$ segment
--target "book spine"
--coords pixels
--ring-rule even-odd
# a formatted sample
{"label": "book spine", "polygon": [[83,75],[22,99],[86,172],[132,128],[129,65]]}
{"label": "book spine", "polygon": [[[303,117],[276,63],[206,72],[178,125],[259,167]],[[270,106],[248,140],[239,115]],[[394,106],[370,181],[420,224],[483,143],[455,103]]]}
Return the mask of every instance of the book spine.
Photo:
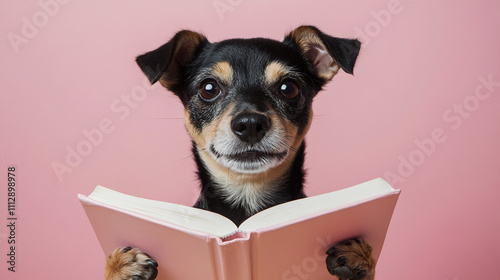
{"label": "book spine", "polygon": [[262,278],[261,272],[260,270],[258,257],[260,252],[259,239],[259,235],[260,235],[258,231],[254,232],[253,231],[250,235],[249,249],[251,258],[250,262],[252,263],[251,269],[252,277],[253,275],[252,280],[261,280]]}
{"label": "book spine", "polygon": [[243,238],[239,238],[228,241],[223,241],[219,238],[213,238],[211,243],[212,247],[212,253],[214,266],[214,270],[216,271],[217,280],[232,280],[236,279],[241,280],[253,280],[252,276],[250,248],[248,237]]}

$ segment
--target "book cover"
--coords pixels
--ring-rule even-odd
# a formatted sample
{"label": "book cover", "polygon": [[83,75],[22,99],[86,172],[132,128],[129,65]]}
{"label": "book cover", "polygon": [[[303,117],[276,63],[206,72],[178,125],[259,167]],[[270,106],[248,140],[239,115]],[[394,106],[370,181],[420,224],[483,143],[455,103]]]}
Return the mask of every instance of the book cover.
{"label": "book cover", "polygon": [[[115,248],[127,246],[136,247],[147,253],[159,263],[158,279],[211,279],[215,280],[230,279],[251,279],[255,280],[278,279],[332,279],[325,267],[326,250],[334,244],[343,240],[354,237],[363,237],[373,248],[373,255],[375,259],[379,257],[392,214],[400,191],[392,189],[383,179],[377,179],[345,189],[326,194],[293,201],[264,210],[251,217],[237,228],[231,221],[215,213],[190,207],[133,197],[106,189],[102,187],[90,196],[79,195],[80,200],[94,229],[105,254],[109,255]],[[109,192],[114,198],[103,198],[98,195]]]}

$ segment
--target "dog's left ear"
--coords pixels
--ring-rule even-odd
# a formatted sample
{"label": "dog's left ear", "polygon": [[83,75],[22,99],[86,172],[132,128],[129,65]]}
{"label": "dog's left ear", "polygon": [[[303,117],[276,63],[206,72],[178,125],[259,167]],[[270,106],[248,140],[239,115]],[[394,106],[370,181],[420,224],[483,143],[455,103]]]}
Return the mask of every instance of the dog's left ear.
{"label": "dog's left ear", "polygon": [[173,89],[182,78],[183,69],[193,61],[196,54],[203,46],[209,43],[207,39],[199,33],[187,30],[182,30],[175,34],[175,36],[168,42],[156,49],[139,56],[136,58],[136,62],[152,84],[158,81],[165,87],[169,89]]}
{"label": "dog's left ear", "polygon": [[320,30],[313,26],[300,26],[286,36],[283,42],[287,44],[291,43],[300,49],[305,59],[309,61],[314,68],[317,75],[325,82],[331,80],[341,67],[346,73],[353,74],[354,65],[360,49],[361,44],[358,40],[338,38],[324,34]]}

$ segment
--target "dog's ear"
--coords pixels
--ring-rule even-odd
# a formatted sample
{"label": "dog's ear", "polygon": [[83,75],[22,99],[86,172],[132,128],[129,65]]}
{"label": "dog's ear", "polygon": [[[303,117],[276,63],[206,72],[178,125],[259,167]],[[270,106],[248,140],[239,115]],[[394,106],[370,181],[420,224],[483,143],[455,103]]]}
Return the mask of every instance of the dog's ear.
{"label": "dog's ear", "polygon": [[358,40],[352,39],[346,39],[333,37],[325,34],[315,27],[311,26],[300,26],[294,30],[285,38],[284,43],[291,43],[300,49],[304,57],[312,64],[317,75],[326,82],[332,79],[341,67],[348,74],[353,74],[353,70],[360,48],[361,44]]}
{"label": "dog's ear", "polygon": [[165,87],[170,89],[178,83],[182,77],[182,72],[185,67],[193,61],[197,53],[208,41],[203,35],[189,30],[184,30],[178,32],[170,41],[156,49],[139,56],[136,58],[136,62],[152,84],[158,81]]}

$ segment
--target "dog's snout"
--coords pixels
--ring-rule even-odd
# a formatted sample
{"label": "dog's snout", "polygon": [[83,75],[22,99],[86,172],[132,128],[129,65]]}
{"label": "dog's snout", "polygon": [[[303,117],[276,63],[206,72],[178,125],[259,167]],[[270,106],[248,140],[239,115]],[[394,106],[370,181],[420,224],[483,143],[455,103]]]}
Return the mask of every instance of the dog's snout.
{"label": "dog's snout", "polygon": [[271,125],[270,118],[262,114],[249,112],[244,112],[246,113],[241,113],[235,116],[231,122],[231,128],[234,133],[243,141],[248,143],[252,145],[257,143],[265,136],[266,132],[270,129]]}

